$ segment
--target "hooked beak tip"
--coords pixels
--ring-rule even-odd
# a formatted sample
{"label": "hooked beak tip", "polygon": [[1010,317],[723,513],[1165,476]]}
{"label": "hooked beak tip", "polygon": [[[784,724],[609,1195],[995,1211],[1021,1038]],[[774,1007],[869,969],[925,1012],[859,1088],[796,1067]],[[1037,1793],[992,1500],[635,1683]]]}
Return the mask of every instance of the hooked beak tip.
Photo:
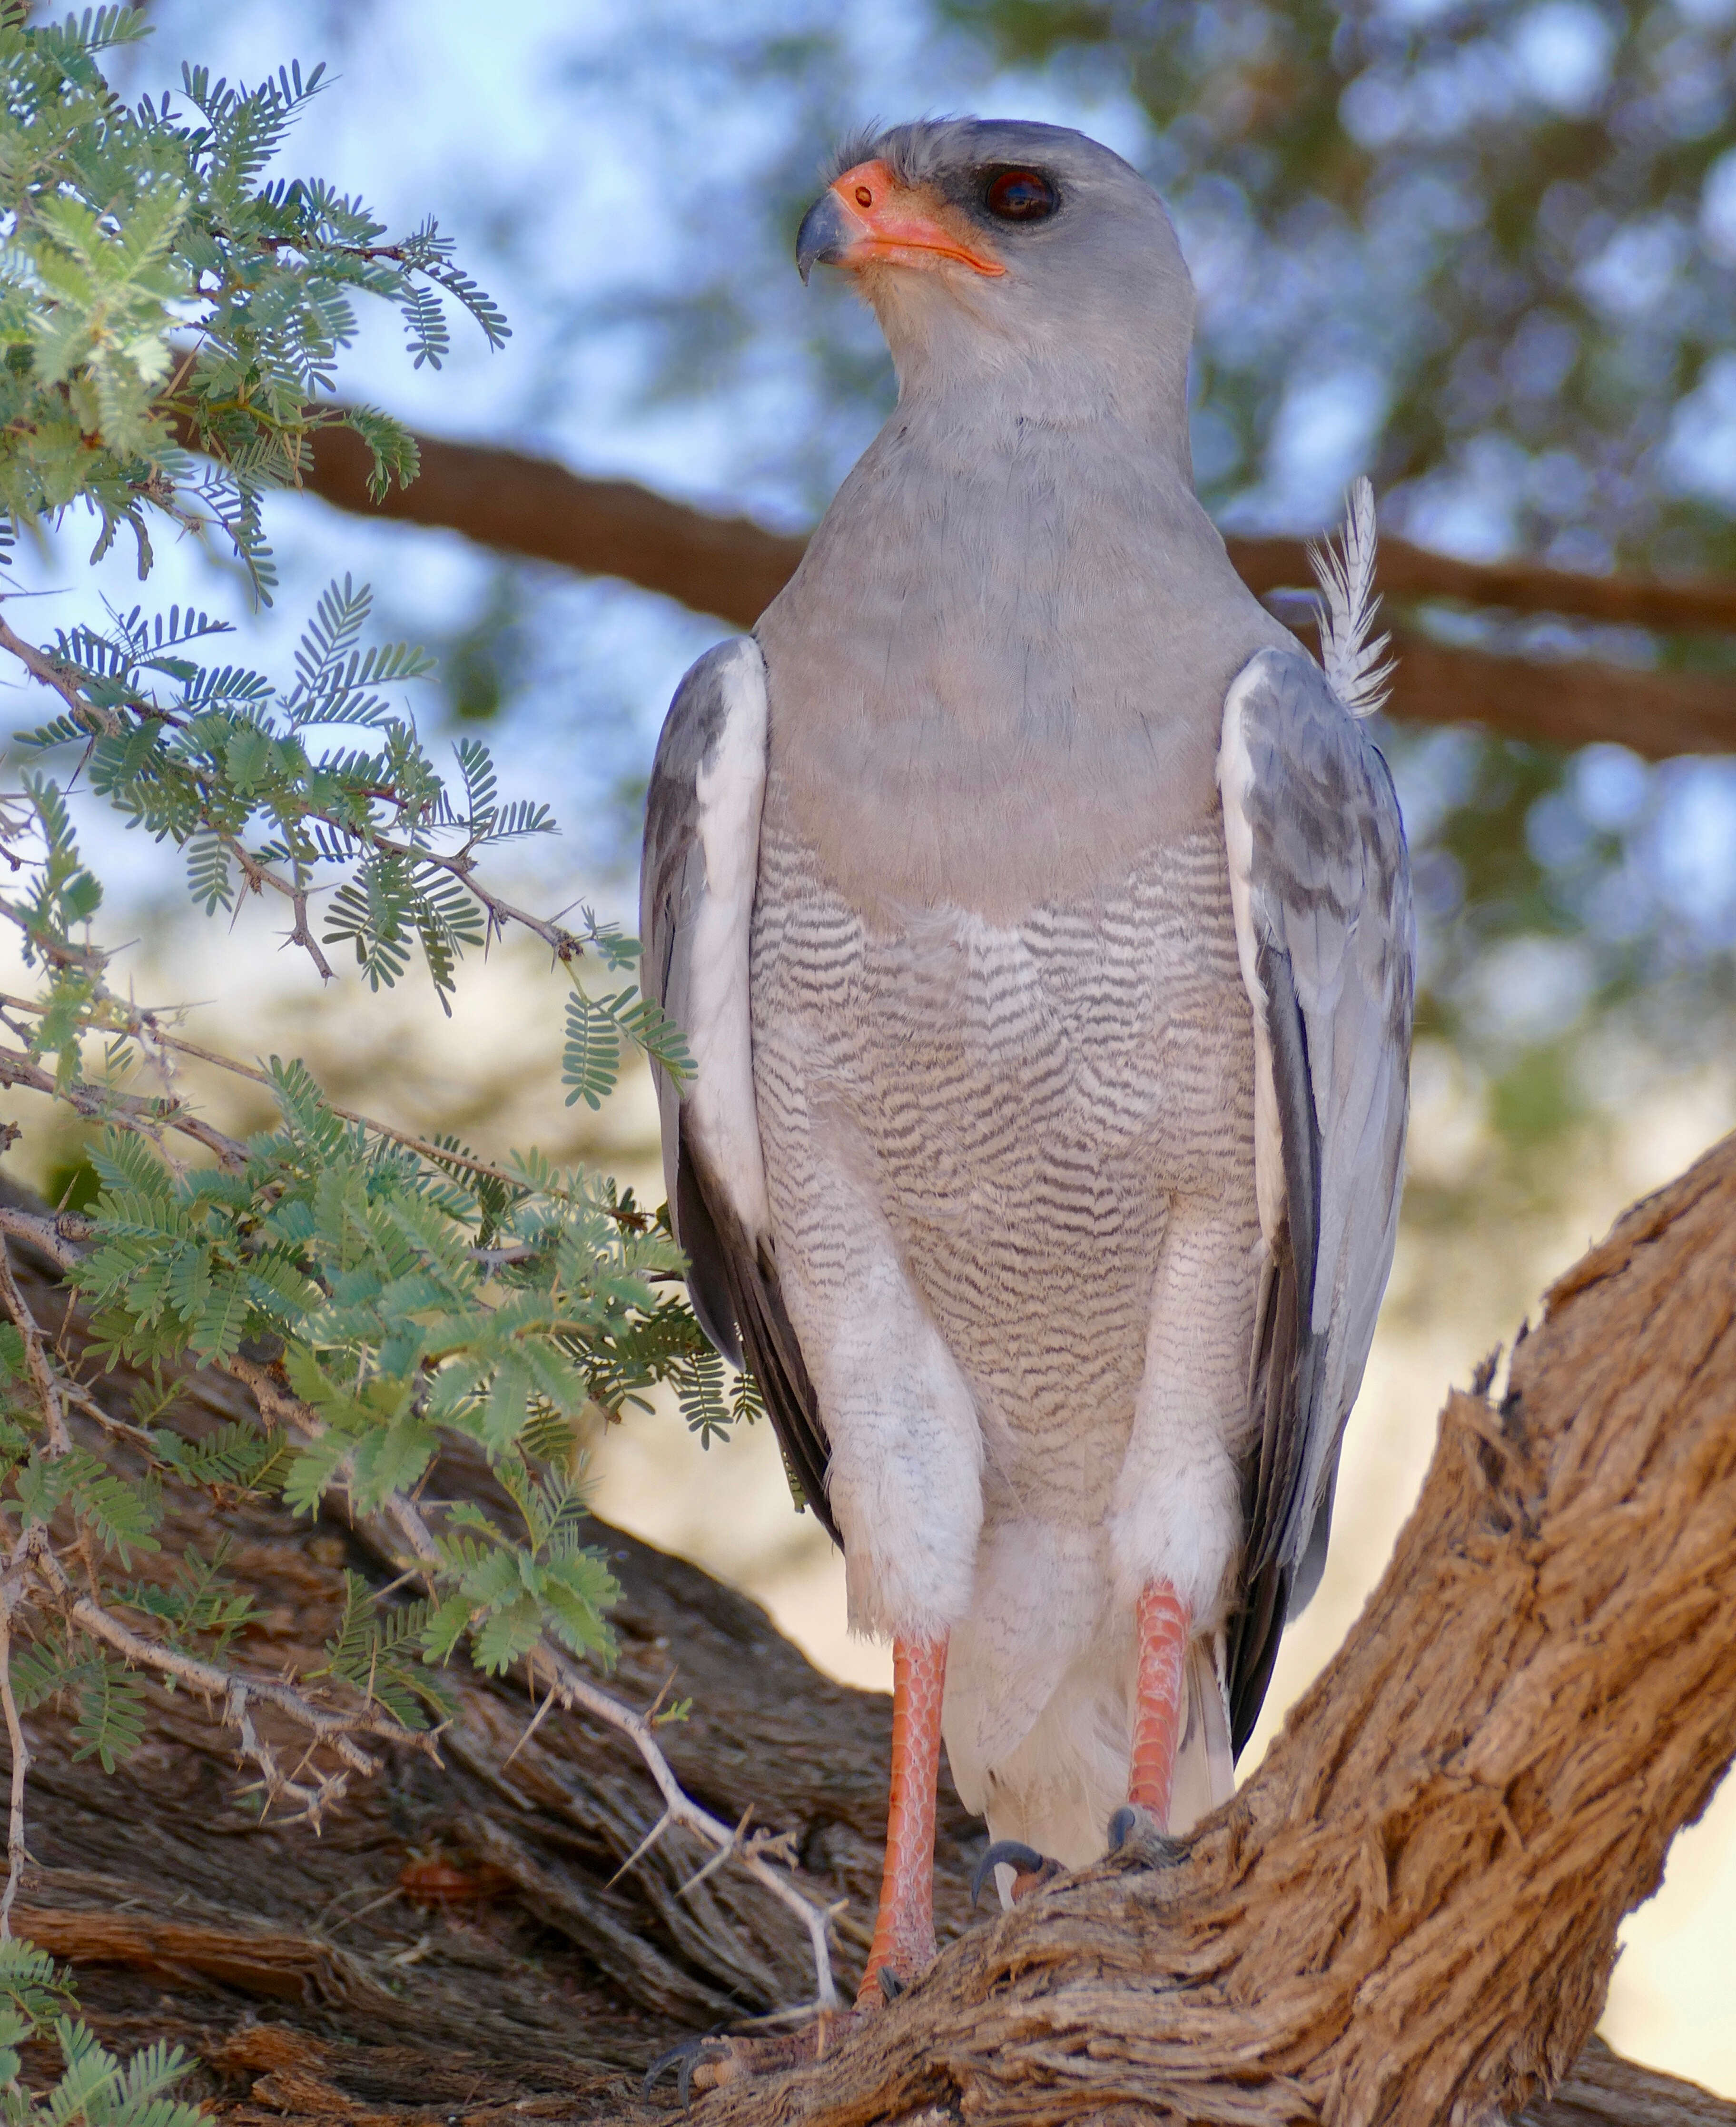
{"label": "hooked beak tip", "polygon": [[796,264],[804,286],[807,285],[815,264],[840,263],[851,232],[841,204],[835,192],[829,191],[815,201],[803,218],[797,237]]}

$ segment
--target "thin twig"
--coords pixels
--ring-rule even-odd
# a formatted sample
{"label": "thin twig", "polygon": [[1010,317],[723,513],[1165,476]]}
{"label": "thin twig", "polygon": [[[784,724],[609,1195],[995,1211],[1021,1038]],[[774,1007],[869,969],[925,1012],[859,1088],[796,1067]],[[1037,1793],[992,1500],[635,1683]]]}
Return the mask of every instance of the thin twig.
{"label": "thin twig", "polygon": [[324,981],[334,980],[334,973],[308,924],[308,907],[313,888],[286,880],[250,855],[237,836],[225,834],[217,837],[235,858],[251,891],[257,894],[267,886],[291,900],[294,921],[288,942],[305,949]]}
{"label": "thin twig", "polygon": [[[731,1828],[693,1803],[684,1793],[644,1717],[594,1686],[570,1659],[545,1646],[544,1651],[553,1655],[564,1702],[569,1710],[581,1710],[627,1736],[637,1749],[665,1800],[665,1817],[719,1848],[732,1845],[735,1836]],[[816,1997],[821,2006],[833,2007],[839,2004],[826,1935],[827,1915],[756,1853],[738,1849],[734,1858],[780,1903],[798,1917],[808,1935],[816,1974]]]}
{"label": "thin twig", "polygon": [[34,678],[60,695],[82,727],[111,736],[121,730],[121,722],[113,713],[91,702],[85,695],[75,676],[56,660],[18,636],[0,615],[0,648],[9,652],[21,663]]}
{"label": "thin twig", "polygon": [[7,1248],[0,1243],[0,1300],[19,1331],[24,1344],[26,1360],[46,1429],[48,1454],[57,1457],[70,1452],[73,1443],[67,1428],[59,1382],[43,1343],[40,1330],[18,1286]]}
{"label": "thin twig", "polygon": [[[371,831],[362,837],[368,846],[387,855],[395,855],[444,871],[456,879],[486,912],[491,931],[503,936],[509,923],[517,923],[542,940],[563,964],[584,955],[587,940],[562,926],[524,911],[482,887],[474,876],[474,860],[466,854],[445,855],[421,846],[406,843]],[[346,831],[347,824],[338,816],[313,815],[338,831]]]}
{"label": "thin twig", "polygon": [[[269,1089],[275,1085],[268,1072],[162,1029],[153,1012],[121,1004],[117,998],[111,1002],[125,1016],[119,1025],[101,1022],[100,1030],[128,1036],[187,1055]],[[432,1162],[446,1163],[518,1189],[530,1187],[524,1177],[473,1155],[439,1146],[433,1141],[325,1099],[323,1103],[329,1112],[403,1147]],[[42,1016],[47,1008],[39,1002],[0,992],[0,1007]],[[165,1114],[160,1118],[172,1127],[182,1127],[175,1114]],[[233,1139],[226,1140],[244,1156],[245,1148]]]}
{"label": "thin twig", "polygon": [[26,935],[31,950],[56,966],[76,968],[83,972],[100,973],[112,955],[95,947],[78,947],[46,937],[25,912],[0,898],[0,917],[10,921]]}
{"label": "thin twig", "polygon": [[10,1674],[12,1608],[17,1598],[9,1589],[0,1600],[0,1705],[3,1709],[11,1750],[10,1803],[7,1838],[7,1874],[3,1896],[0,1896],[0,1939],[11,1939],[11,1914],[27,1857],[25,1843],[25,1797],[26,1777],[31,1760],[23,1732]]}
{"label": "thin twig", "polygon": [[[286,1681],[242,1675],[182,1651],[145,1639],[115,1618],[90,1595],[79,1595],[38,1524],[21,1539],[30,1562],[74,1627],[118,1653],[127,1664],[168,1678],[222,1704],[222,1722],[240,1736],[242,1755],[258,1768],[267,1806],[280,1797],[298,1805],[300,1815],[318,1827],[322,1815],[346,1793],[350,1773],[370,1778],[379,1771],[379,1760],[362,1748],[357,1737],[408,1745],[438,1759],[437,1739],[429,1733],[409,1730],[391,1717],[367,1712],[348,1713],[318,1707]],[[251,1712],[255,1704],[272,1707],[338,1757],[346,1772],[319,1775],[314,1785],[283,1773],[272,1747],[258,1733]]]}
{"label": "thin twig", "polygon": [[146,1137],[161,1147],[161,1131],[169,1130],[187,1136],[213,1153],[225,1168],[234,1172],[246,1165],[247,1147],[180,1106],[169,1106],[102,1086],[57,1083],[53,1075],[20,1052],[0,1049],[0,1086],[18,1086],[64,1101],[88,1120],[107,1122]]}

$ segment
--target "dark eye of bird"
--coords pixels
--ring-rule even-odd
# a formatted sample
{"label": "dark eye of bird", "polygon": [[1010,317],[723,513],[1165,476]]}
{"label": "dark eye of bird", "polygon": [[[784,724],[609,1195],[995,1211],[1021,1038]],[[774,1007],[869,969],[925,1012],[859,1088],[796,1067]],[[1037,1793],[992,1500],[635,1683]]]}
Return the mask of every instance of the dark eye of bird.
{"label": "dark eye of bird", "polygon": [[1010,169],[996,173],[987,187],[984,201],[989,212],[1000,220],[1026,223],[1047,218],[1053,213],[1057,203],[1055,188],[1045,177],[1030,169]]}

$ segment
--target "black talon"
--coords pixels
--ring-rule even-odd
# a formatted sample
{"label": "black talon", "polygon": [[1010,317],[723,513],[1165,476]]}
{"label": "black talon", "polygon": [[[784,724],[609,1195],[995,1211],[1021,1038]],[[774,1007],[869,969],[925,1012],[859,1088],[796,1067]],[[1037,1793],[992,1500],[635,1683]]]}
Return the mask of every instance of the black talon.
{"label": "black talon", "polygon": [[1107,1852],[1142,1867],[1154,1868],[1172,1864],[1185,1850],[1185,1842],[1168,1837],[1149,1812],[1133,1804],[1123,1804],[1113,1813],[1107,1827]]}
{"label": "black talon", "polygon": [[656,2083],[672,2067],[678,2069],[677,2087],[679,2103],[684,2110],[690,2106],[692,2079],[695,2068],[714,2035],[708,2035],[684,2040],[655,2058],[646,2072],[641,2084],[642,2095],[648,2098]]}
{"label": "black talon", "polygon": [[1031,1874],[1043,1870],[1046,1858],[1023,1842],[1008,1840],[993,1842],[982,1855],[973,1869],[970,1884],[972,1909],[977,1908],[983,1885],[989,1879],[996,1868],[1003,1864],[1012,1864],[1019,1874]]}
{"label": "black talon", "polygon": [[889,2005],[906,1991],[906,1983],[888,1965],[882,1965],[877,1974],[884,2001]]}

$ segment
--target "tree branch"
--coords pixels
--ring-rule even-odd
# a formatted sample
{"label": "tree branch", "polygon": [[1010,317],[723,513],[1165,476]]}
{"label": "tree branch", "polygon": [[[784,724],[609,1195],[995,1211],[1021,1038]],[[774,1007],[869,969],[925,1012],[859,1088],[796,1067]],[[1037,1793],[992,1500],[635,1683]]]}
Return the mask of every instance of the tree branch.
{"label": "tree branch", "polygon": [[1568,2073],[1602,2006],[1622,1916],[1657,1888],[1672,1836],[1705,1807],[1736,1746],[1736,1136],[1638,1207],[1547,1295],[1542,1325],[1517,1346],[1504,1400],[1452,1395],[1421,1498],[1358,1623],[1244,1789],[1184,1843],[1136,1833],[1119,1852],[950,1946],[929,1976],[812,2070],[726,2087],[705,2103],[709,2127],[841,2127],[925,2115],[1039,2127],[1111,2115],[1273,2127],[1304,2121],[1473,2123],[1512,2114]]}
{"label": "tree branch", "polygon": [[[173,1681],[221,1703],[223,1723],[238,1733],[242,1755],[258,1769],[268,1804],[280,1798],[289,1800],[317,1831],[325,1811],[343,1799],[352,1773],[371,1778],[379,1771],[379,1762],[360,1746],[357,1736],[400,1744],[437,1757],[437,1740],[432,1732],[410,1729],[390,1716],[319,1708],[294,1686],[277,1679],[243,1675],[133,1632],[89,1595],[77,1595],[40,1524],[25,1532],[30,1562],[72,1623],[90,1637],[110,1647],[128,1664]],[[310,1784],[282,1771],[272,1746],[259,1734],[252,1713],[257,1705],[269,1706],[335,1755],[345,1770],[317,1775]]]}
{"label": "tree branch", "polygon": [[[442,1739],[450,1778],[435,1785],[352,1784],[341,1849],[264,1829],[250,1839],[244,1878],[178,1836],[184,1789],[203,1761],[173,1704],[152,1694],[125,1842],[111,1842],[112,1792],[91,1765],[64,1767],[49,1807],[55,1867],[21,1892],[14,1926],[76,1964],[125,1963],[158,1973],[164,2030],[191,2038],[175,2017],[192,2017],[210,2059],[255,2042],[248,1995],[269,1999],[272,2045],[310,2047],[324,2082],[306,2085],[302,2102],[274,2094],[289,2127],[319,2127],[344,2108],[377,2110],[384,2097],[419,2113],[438,2100],[537,2095],[582,2112],[620,2102],[621,2076],[684,2031],[708,2028],[736,2001],[767,2008],[802,1988],[805,1959],[754,1890],[738,1901],[727,1869],[682,1898],[673,1889],[694,1861],[617,1874],[645,1832],[642,1759],[616,1728],[546,1719],[530,1734],[518,1694],[461,1665],[451,1679],[458,1712]],[[792,1828],[829,1898],[849,1897],[854,1915],[835,1923],[859,1968],[879,1871],[888,1744],[884,1698],[849,1691],[812,1672],[749,1602],[604,1524],[597,1530],[623,1584],[619,1689],[648,1710],[679,1659],[693,1717],[656,1736],[683,1786],[735,1826],[750,1803]],[[438,1956],[406,1969],[401,1997],[383,1997],[322,1945],[345,1897],[403,1897],[394,1873],[435,1846],[463,1876],[501,1871],[520,1915],[537,1924],[535,1964],[523,1961],[516,1926],[466,1933],[466,1961],[449,1968]],[[1593,2039],[1555,2092],[1528,2106],[1523,2127],[1736,2127],[1736,2106],[1618,2058]],[[321,1598],[298,1560],[305,1525],[261,1500],[253,1528],[288,1577],[272,1583],[317,1639]],[[937,1907],[944,1940],[970,1925],[961,1889],[977,1830],[944,1792]],[[116,1940],[105,1916],[135,1902],[149,1914],[177,1865],[192,1906],[187,1926]],[[183,1377],[183,1419],[196,1432],[242,1417],[244,1390],[205,1368]],[[225,1511],[171,1486],[165,1537],[207,1547]],[[1054,2055],[1052,2082],[1116,2061],[1114,2026]],[[442,1488],[480,1503],[490,1497],[481,1459],[462,1457],[442,1471]],[[366,1523],[353,1532],[387,1578],[404,1545]],[[1035,2078],[1020,2092],[1028,2117],[1054,2116],[1053,2089]],[[34,1309],[45,1314],[42,1272],[32,1255],[17,1270]],[[124,1369],[92,1385],[124,1403],[143,1386]],[[187,1974],[196,1968],[233,1989],[220,2009]],[[523,2038],[532,2004],[548,2056],[527,2060]],[[606,2004],[635,2004],[622,2051]],[[75,1310],[65,1334],[69,1349],[81,1351],[87,1326]],[[462,2028],[466,2061],[453,2069],[450,2033]],[[1265,2101],[1257,2058],[1250,2075],[1251,2105]],[[1563,1909],[1549,1930],[1568,1935],[1578,1917]],[[1525,1798],[1510,1812],[1535,1845]],[[1135,2116],[1104,2103],[1098,2115],[1114,2122]],[[717,2100],[694,2116],[715,2123]]]}
{"label": "tree branch", "polygon": [[140,1133],[158,1144],[165,1129],[182,1134],[214,1153],[221,1164],[233,1171],[246,1165],[247,1147],[207,1123],[178,1102],[163,1103],[92,1084],[58,1085],[53,1075],[21,1053],[0,1049],[0,1085],[27,1088],[64,1101],[88,1120],[106,1122]]}
{"label": "tree branch", "polygon": [[0,1302],[22,1338],[26,1365],[45,1425],[47,1453],[52,1457],[64,1456],[71,1447],[58,1380],[44,1348],[40,1329],[21,1291],[12,1269],[8,1252],[0,1245]]}
{"label": "tree branch", "polygon": [[[316,432],[305,483],[312,492],[346,511],[455,530],[485,547],[587,573],[616,576],[749,628],[793,572],[807,543],[803,536],[776,533],[745,518],[715,515],[628,481],[589,479],[549,460],[497,447],[419,436],[420,476],[376,503],[367,495],[368,450],[352,431],[332,426]],[[1478,722],[1509,736],[1548,743],[1618,742],[1648,757],[1736,751],[1736,679],[1693,674],[1625,670],[1588,659],[1547,662],[1447,647],[1401,628],[1395,636],[1402,659],[1390,715],[1432,722]],[[1382,594],[1403,604],[1432,600],[1639,625],[1666,632],[1736,632],[1736,578],[1670,582],[1637,576],[1589,577],[1527,562],[1470,564],[1391,539],[1382,542],[1379,581]],[[1230,558],[1256,593],[1313,586],[1301,540],[1229,538]]]}
{"label": "tree branch", "polygon": [[[649,1719],[595,1684],[579,1664],[544,1637],[534,1651],[534,1659],[553,1671],[556,1692],[565,1710],[585,1713],[626,1737],[638,1752],[663,1798],[663,1814],[620,1873],[625,1874],[669,1826],[680,1826],[712,1847],[714,1862],[733,1859],[800,1921],[808,1936],[815,1968],[816,2006],[827,2010],[839,2005],[827,1935],[828,1913],[772,1867],[770,1855],[783,1845],[776,1840],[742,1840],[742,1827],[731,1827],[694,1802],[682,1787],[656,1738]],[[223,1362],[228,1371],[253,1390],[267,1419],[309,1440],[319,1438],[326,1430],[319,1414],[286,1390],[270,1368],[238,1355]],[[395,1490],[384,1500],[378,1517],[398,1538],[397,1562],[427,1570],[440,1564],[438,1543],[415,1503]]]}
{"label": "tree branch", "polygon": [[59,694],[67,705],[75,721],[86,730],[112,735],[121,728],[121,721],[112,711],[93,703],[85,696],[76,675],[68,672],[55,659],[17,635],[0,615],[0,647],[17,659],[35,680]]}

